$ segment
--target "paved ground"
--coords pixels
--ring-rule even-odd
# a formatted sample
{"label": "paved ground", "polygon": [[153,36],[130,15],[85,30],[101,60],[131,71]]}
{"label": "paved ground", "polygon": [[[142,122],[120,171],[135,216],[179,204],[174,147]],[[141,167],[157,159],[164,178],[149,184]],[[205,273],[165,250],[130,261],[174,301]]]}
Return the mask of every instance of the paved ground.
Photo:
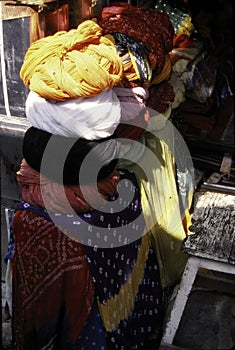
{"label": "paved ground", "polygon": [[[190,295],[180,326],[173,343],[183,348],[198,350],[216,350],[235,349],[235,283],[234,279],[228,288],[227,283],[223,291],[211,289],[204,289],[201,287],[195,288]],[[233,294],[231,294],[231,287],[233,290]]]}

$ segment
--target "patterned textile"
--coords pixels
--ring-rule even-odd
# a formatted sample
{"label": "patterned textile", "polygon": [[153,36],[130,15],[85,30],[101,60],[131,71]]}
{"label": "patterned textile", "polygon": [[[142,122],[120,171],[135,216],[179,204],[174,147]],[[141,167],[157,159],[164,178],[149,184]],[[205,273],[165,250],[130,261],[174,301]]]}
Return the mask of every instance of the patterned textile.
{"label": "patterned textile", "polygon": [[81,350],[98,350],[96,349],[103,350],[108,350],[105,331],[103,327],[102,322],[100,315],[100,314],[96,300],[94,300],[91,311],[76,342],[76,343],[73,347],[74,350],[76,349]]}
{"label": "patterned textile", "polygon": [[12,260],[13,282],[13,327],[18,350],[47,349],[70,349],[76,340],[90,311],[94,296],[94,289],[91,275],[82,245],[71,239],[58,229],[54,224],[43,217],[28,211],[19,210],[15,213],[13,224],[13,231],[15,239],[15,252]]}
{"label": "patterned textile", "polygon": [[[69,215],[57,213],[49,213],[45,210],[23,202],[17,207],[13,228],[16,239],[16,252],[13,259],[15,302],[14,324],[17,331],[18,340],[30,347],[18,347],[24,349],[63,349],[77,349],[82,350],[99,349],[120,350],[143,349],[145,340],[162,322],[162,298],[158,265],[154,251],[151,246],[150,239],[147,234],[143,235],[145,224],[144,220],[136,221],[138,217],[142,217],[138,186],[133,172],[121,170],[120,174],[119,201],[124,209],[117,212],[111,207],[109,212],[105,211],[105,206],[88,214],[74,215]],[[88,305],[87,300],[91,301],[85,291],[88,276],[90,281],[91,272],[95,292],[95,296],[90,313],[81,315],[81,306]],[[79,253],[77,259],[83,257],[82,252],[86,253],[87,259],[81,260],[84,264],[81,271],[72,261],[76,261],[75,250]],[[120,233],[120,243],[114,239],[109,239],[105,247],[106,236],[112,237]],[[30,330],[34,329],[34,336],[24,336],[22,332],[28,331],[26,325]],[[53,246],[53,239],[57,240],[57,237],[62,239],[63,244],[59,243]],[[55,228],[56,235],[48,230],[51,226]],[[40,262],[45,261],[40,270],[36,269]],[[133,198],[128,202],[124,200],[131,194]],[[83,246],[79,245],[78,240],[86,242]],[[57,270],[60,276],[52,276]],[[89,264],[89,271],[87,269],[86,260]],[[49,278],[47,271],[52,271]],[[25,328],[22,326],[25,317]],[[86,270],[86,278],[82,273]],[[51,346],[46,346],[51,340]],[[121,226],[125,229],[119,231]],[[50,251],[50,255],[45,254]],[[103,230],[106,234],[102,235]]]}

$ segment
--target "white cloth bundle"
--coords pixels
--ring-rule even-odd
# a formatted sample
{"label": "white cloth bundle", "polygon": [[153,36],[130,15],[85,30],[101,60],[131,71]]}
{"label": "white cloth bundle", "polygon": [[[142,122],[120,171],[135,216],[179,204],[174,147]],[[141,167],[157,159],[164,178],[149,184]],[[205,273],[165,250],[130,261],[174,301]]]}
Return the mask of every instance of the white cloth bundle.
{"label": "white cloth bundle", "polygon": [[121,117],[121,108],[119,100],[115,93],[111,88],[94,97],[72,99],[64,102],[60,102],[43,98],[34,92],[30,91],[26,101],[26,116],[31,125],[37,128],[48,132],[54,134],[69,137],[81,137],[90,140],[94,140],[108,137],[112,135],[120,121]]}

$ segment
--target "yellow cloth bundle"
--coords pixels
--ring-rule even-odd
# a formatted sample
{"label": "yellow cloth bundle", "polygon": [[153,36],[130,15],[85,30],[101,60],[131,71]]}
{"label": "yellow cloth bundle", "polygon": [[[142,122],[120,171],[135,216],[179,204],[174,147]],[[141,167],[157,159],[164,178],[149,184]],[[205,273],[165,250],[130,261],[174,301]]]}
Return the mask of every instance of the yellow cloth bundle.
{"label": "yellow cloth bundle", "polygon": [[[185,192],[185,202],[181,213],[179,194],[177,189],[176,176],[176,163],[174,153],[175,147],[175,131],[174,127],[171,123],[167,123],[167,126],[159,130],[153,130],[144,133],[139,142],[131,145],[132,149],[126,152],[123,157],[119,162],[119,166],[125,168],[130,168],[135,172],[140,188],[142,208],[147,230],[152,242],[158,261],[162,288],[173,286],[179,281],[182,276],[188,258],[187,254],[181,251],[182,243],[186,236],[193,233],[189,229],[191,222],[190,208],[191,208],[194,190],[191,176],[187,176],[187,186],[189,187]],[[142,150],[139,146],[142,142]]]}
{"label": "yellow cloth bundle", "polygon": [[118,84],[123,76],[123,67],[122,62],[118,55],[114,44],[107,38],[102,35],[102,28],[91,20],[86,20],[79,25],[77,29],[73,29],[67,32],[62,31],[55,34],[38,40],[32,44],[26,53],[23,65],[21,66],[20,76],[24,83],[31,90],[37,93],[43,98],[63,101],[74,98],[94,96]]}
{"label": "yellow cloth bundle", "polygon": [[166,54],[165,59],[165,63],[163,68],[160,74],[157,74],[153,72],[153,76],[151,82],[151,84],[155,85],[159,84],[165,80],[168,80],[170,78],[172,70],[171,62],[169,54]]}

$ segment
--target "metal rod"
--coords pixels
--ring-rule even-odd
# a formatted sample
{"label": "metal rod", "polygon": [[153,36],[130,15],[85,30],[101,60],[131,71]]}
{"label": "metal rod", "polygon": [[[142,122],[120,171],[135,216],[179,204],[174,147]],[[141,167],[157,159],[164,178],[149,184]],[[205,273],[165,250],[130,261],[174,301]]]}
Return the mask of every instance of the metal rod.
{"label": "metal rod", "polygon": [[202,186],[201,184],[201,189],[204,189],[218,192],[231,194],[235,194],[235,187],[231,186],[224,185],[211,183],[205,182],[203,182]]}

